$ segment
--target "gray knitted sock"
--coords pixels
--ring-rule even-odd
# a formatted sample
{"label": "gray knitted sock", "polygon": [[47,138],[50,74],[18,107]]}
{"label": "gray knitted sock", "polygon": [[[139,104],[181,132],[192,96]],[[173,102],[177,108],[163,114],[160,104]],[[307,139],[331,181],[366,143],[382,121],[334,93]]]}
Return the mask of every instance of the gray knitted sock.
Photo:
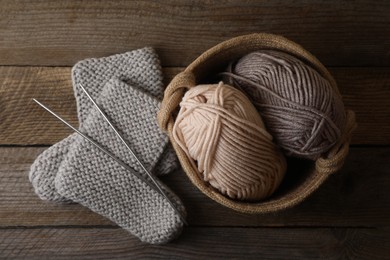
{"label": "gray knitted sock", "polygon": [[[103,87],[109,79],[113,77],[118,78],[142,89],[149,93],[153,96],[160,99],[163,94],[162,74],[158,56],[152,48],[144,48],[137,50],[125,53],[97,59],[89,59],[78,62],[72,69],[73,86],[76,100],[80,129],[83,129],[83,123],[93,105],[87,98],[78,85],[80,82],[90,93],[95,100],[99,97]],[[72,202],[58,194],[55,188],[54,180],[61,162],[68,151],[69,144],[71,144],[77,134],[73,134],[44,151],[35,161],[31,167],[29,178],[36,192],[41,199],[60,202]],[[164,174],[170,172],[177,167],[177,159],[173,149],[168,148],[161,158],[159,163],[156,168],[156,174]]]}
{"label": "gray knitted sock", "polygon": [[[55,181],[56,188],[60,194],[75,201],[108,218],[145,242],[156,244],[165,243],[180,234],[183,224],[180,218],[163,196],[133,174],[125,170],[115,161],[78,135],[75,141],[70,145],[70,149],[61,165]],[[101,96],[97,101],[113,123],[119,130],[148,170],[154,168],[168,141],[167,136],[162,133],[156,122],[156,116],[159,106],[158,100],[118,80],[113,79],[108,84]],[[135,171],[148,178],[134,158],[125,147],[96,109],[93,109],[84,122],[84,130],[90,138],[96,141],[123,161]],[[184,212],[184,208],[179,198],[160,182],[163,188],[179,209]]]}

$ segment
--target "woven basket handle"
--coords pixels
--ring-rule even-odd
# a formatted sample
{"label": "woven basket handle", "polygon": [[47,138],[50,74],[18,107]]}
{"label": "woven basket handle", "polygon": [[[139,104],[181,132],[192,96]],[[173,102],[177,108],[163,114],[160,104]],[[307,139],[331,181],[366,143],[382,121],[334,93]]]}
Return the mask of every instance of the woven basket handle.
{"label": "woven basket handle", "polygon": [[168,123],[173,119],[172,115],[179,105],[183,97],[185,91],[195,86],[196,83],[194,74],[190,71],[184,71],[176,75],[166,89],[164,93],[164,98],[161,105],[160,109],[157,115],[157,118],[159,126],[162,130],[167,131]]}
{"label": "woven basket handle", "polygon": [[357,126],[355,118],[355,114],[352,110],[347,110],[347,120],[345,129],[343,133],[344,133],[341,139],[338,144],[337,144],[328,152],[327,156],[322,157],[317,160],[315,165],[316,169],[319,173],[328,174],[332,174],[338,171],[343,165],[346,157],[349,151],[349,145],[351,141],[352,132]]}

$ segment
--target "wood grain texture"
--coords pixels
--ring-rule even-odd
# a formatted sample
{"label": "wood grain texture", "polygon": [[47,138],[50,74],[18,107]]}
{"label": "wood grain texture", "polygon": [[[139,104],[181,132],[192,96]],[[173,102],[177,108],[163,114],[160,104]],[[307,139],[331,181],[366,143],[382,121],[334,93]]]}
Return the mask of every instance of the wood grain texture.
{"label": "wood grain texture", "polygon": [[247,1],[235,0],[223,2],[217,1],[182,1],[178,0],[156,1],[113,1],[108,3],[104,1],[28,1],[2,0],[1,4],[0,17],[0,65],[39,65],[58,66],[71,65],[82,58],[109,55],[148,45],[158,48],[165,66],[186,66],[202,52],[220,42],[235,36],[257,32],[270,32],[283,35],[300,44],[317,56],[326,66],[390,66],[390,51],[390,2],[385,0],[372,2],[367,0],[349,1],[266,1]]}
{"label": "wood grain texture", "polygon": [[[182,200],[187,209],[190,226],[239,226],[254,227],[258,226],[269,227],[295,226],[318,227],[371,227],[388,226],[390,217],[390,198],[387,191],[390,186],[390,177],[388,167],[390,159],[390,147],[385,148],[352,148],[344,168],[338,173],[334,175],[315,193],[301,204],[293,208],[277,213],[270,214],[248,215],[235,212],[212,201],[193,186],[183,172],[179,171],[171,174],[162,179]],[[81,206],[75,204],[71,205],[63,205],[45,202],[41,201],[34,193],[28,178],[29,167],[33,161],[45,148],[31,147],[22,148],[4,147],[0,149],[0,227],[35,226],[112,226],[113,223]]]}
{"label": "wood grain texture", "polygon": [[[35,104],[31,99],[36,98],[46,104],[73,124],[77,126],[77,118],[69,67],[16,67],[0,66],[0,145],[45,145],[52,144],[66,137],[70,132],[65,126]],[[356,112],[359,126],[353,137],[353,144],[373,144],[386,145],[390,144],[390,110],[388,106],[390,98],[390,68],[334,68],[330,70],[338,82],[346,107]],[[165,68],[164,72],[167,84],[182,68]]]}
{"label": "wood grain texture", "polygon": [[2,256],[8,258],[16,257],[34,259],[50,258],[61,259],[96,259],[117,257],[121,258],[142,259],[233,259],[319,259],[387,259],[390,251],[390,229],[364,229],[344,228],[336,229],[324,228],[320,229],[284,228],[276,228],[272,229],[264,228],[217,228],[213,227],[203,228],[199,227],[195,228],[190,227],[185,229],[179,240],[163,246],[147,245],[140,242],[122,229],[74,228],[5,229],[0,231],[0,250]]}

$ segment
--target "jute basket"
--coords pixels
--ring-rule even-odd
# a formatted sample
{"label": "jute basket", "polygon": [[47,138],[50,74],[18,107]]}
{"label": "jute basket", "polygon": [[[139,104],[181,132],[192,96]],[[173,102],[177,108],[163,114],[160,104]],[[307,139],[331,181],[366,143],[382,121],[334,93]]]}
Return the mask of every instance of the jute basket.
{"label": "jute basket", "polygon": [[340,94],[335,81],[329,72],[314,56],[297,44],[280,36],[262,33],[258,33],[234,38],[223,42],[213,47],[202,54],[183,71],[176,76],[167,87],[158,117],[159,126],[168,133],[173,146],[184,170],[194,185],[202,192],[215,201],[234,210],[245,213],[260,213],[273,212],[292,207],[306,198],[312,193],[332,174],[341,168],[348,153],[351,134],[356,126],[355,117],[352,111],[347,110],[347,123],[340,140],[330,151],[314,162],[306,161],[297,161],[289,162],[286,177],[279,189],[268,199],[258,202],[241,202],[226,197],[202,180],[201,173],[191,165],[190,160],[172,137],[172,131],[176,114],[183,96],[187,90],[203,82],[210,76],[223,70],[230,61],[235,60],[251,52],[266,49],[274,49],[294,55],[314,68],[331,83],[338,96]]}

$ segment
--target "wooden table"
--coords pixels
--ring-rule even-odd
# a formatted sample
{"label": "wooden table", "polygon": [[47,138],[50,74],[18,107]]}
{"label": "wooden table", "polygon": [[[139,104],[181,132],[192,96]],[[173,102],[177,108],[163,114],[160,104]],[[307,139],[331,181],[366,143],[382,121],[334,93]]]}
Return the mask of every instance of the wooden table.
{"label": "wooden table", "polygon": [[[390,1],[384,1],[266,1],[187,1],[27,1],[1,0],[0,5],[0,239],[0,257],[33,258],[108,258],[117,257],[140,258],[278,258],[354,258],[379,259],[390,258],[390,108]],[[32,96],[42,100],[77,125],[74,96],[72,92],[70,70],[72,65],[84,58],[105,56],[147,46],[155,46],[161,58],[167,82],[203,51],[225,39],[254,32],[269,32],[283,35],[299,43],[319,58],[330,70],[338,82],[346,107],[356,111],[359,126],[354,135],[349,157],[343,169],[328,180],[315,194],[298,206],[275,214],[255,215],[240,214],[216,204],[193,187],[184,173],[178,171],[163,179],[182,199],[187,208],[189,225],[178,239],[168,245],[154,246],[144,244],[106,219],[79,205],[59,205],[41,201],[34,193],[28,178],[29,167],[38,154],[70,133],[65,127],[32,103]]]}

